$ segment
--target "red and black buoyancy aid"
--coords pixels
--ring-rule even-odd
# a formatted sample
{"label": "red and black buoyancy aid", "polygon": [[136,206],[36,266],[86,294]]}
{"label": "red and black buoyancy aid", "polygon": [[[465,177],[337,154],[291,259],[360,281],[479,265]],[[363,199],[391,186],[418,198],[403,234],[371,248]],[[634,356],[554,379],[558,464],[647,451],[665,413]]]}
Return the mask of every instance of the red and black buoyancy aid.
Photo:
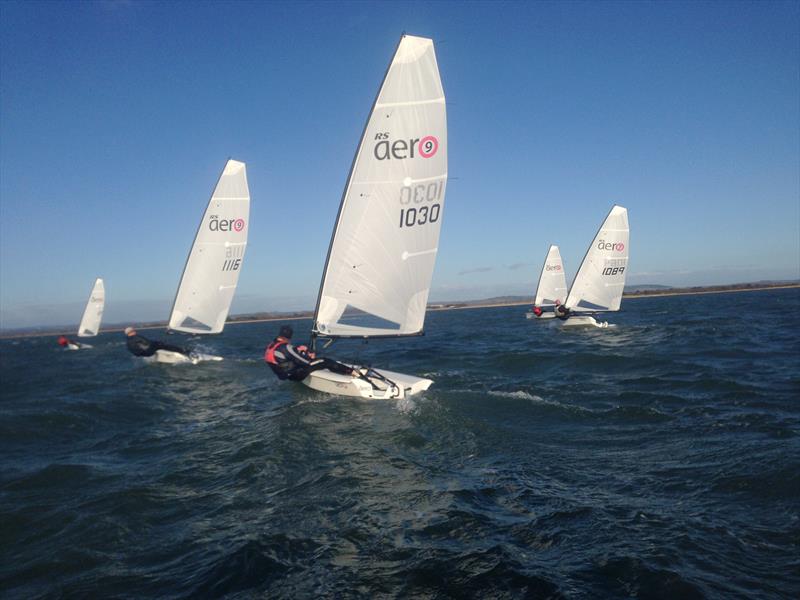
{"label": "red and black buoyancy aid", "polygon": [[269,365],[271,369],[281,380],[288,379],[297,366],[292,358],[288,349],[289,342],[286,338],[278,337],[271,342],[267,347],[265,351],[264,359]]}
{"label": "red and black buoyancy aid", "polygon": [[268,364],[278,366],[279,363],[275,355],[275,352],[279,347],[288,343],[286,339],[280,337],[273,340],[267,347],[264,355],[264,359]]}

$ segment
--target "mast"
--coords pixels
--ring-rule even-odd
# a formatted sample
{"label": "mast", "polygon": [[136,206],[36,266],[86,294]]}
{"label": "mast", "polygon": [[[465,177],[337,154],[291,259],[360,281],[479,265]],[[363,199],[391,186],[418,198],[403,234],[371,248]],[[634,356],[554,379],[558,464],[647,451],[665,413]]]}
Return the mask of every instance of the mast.
{"label": "mast", "polygon": [[548,260],[550,256],[550,252],[554,245],[550,245],[546,254],[540,273],[534,298],[534,305],[537,305],[537,302],[542,284],[543,279]]}
{"label": "mast", "polygon": [[316,349],[316,340],[319,334],[317,330],[317,320],[324,286],[334,242],[346,201],[347,193],[350,188],[355,167],[363,146],[364,138],[377,102],[400,45],[406,34],[402,33],[399,39],[376,94],[365,121],[356,151],[354,155],[340,201],[339,209],[331,236],[319,287],[312,325],[310,342],[312,351]]}
{"label": "mast", "polygon": [[77,332],[78,337],[91,337],[96,335],[99,331],[102,315],[104,310],[105,296],[104,284],[102,278],[96,278],[89,295]]}
{"label": "mast", "polygon": [[226,160],[222,170],[213,189],[209,200],[204,207],[203,212],[191,245],[190,245],[186,260],[179,281],[170,311],[167,326],[167,331],[170,332],[171,330],[169,325],[173,314],[184,278],[192,253],[194,247],[202,228],[205,214],[209,205],[212,200],[217,187],[231,159],[230,155]]}
{"label": "mast", "polygon": [[[573,295],[580,294],[584,294],[584,289],[578,289],[576,285],[581,277],[584,282],[587,276],[583,271],[587,260],[592,253],[595,242],[600,234],[607,226],[608,221],[616,209],[621,209],[627,216],[627,209],[618,205],[614,204],[604,219],[593,237],[581,262],[574,278],[564,305],[568,309],[576,308],[572,304]],[[604,312],[608,309],[599,308],[598,310],[590,310],[586,312]],[[627,251],[627,237],[626,239],[626,253]]]}

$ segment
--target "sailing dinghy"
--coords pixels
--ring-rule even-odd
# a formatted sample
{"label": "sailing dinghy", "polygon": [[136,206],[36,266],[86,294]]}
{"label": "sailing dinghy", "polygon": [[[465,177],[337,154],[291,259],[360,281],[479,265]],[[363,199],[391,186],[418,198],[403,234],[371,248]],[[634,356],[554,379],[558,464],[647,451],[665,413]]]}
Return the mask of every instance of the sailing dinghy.
{"label": "sailing dinghy", "polygon": [[566,280],[562,260],[558,246],[551,245],[546,256],[540,275],[534,302],[534,307],[538,307],[544,310],[537,316],[532,310],[526,313],[526,319],[550,319],[555,317],[553,310],[556,305],[562,303],[566,297],[567,293]]}
{"label": "sailing dinghy", "polygon": [[[202,218],[184,269],[172,308],[168,329],[198,335],[222,333],[238,281],[247,244],[250,198],[245,163],[228,159]],[[152,357],[156,362],[173,363],[195,363],[207,360],[222,360],[222,357],[203,354],[193,354],[191,359],[180,353],[160,350]]]}
{"label": "sailing dinghy", "polygon": [[[77,333],[77,337],[95,337],[98,333],[104,309],[105,298],[104,283],[101,278],[97,278],[90,293]],[[83,343],[70,343],[65,347],[70,350],[76,350],[93,347],[91,345]]]}
{"label": "sailing dinghy", "polygon": [[[367,121],[345,186],[324,269],[311,332],[313,350],[319,338],[329,343],[338,338],[380,338],[422,335],[428,296],[438,247],[447,178],[447,133],[445,100],[432,39],[403,35],[386,73]],[[335,394],[367,398],[400,398],[421,392],[432,384],[432,380],[379,369],[362,368],[358,377],[333,373],[326,369],[313,372],[302,382],[312,389]]]}
{"label": "sailing dinghy", "polygon": [[599,322],[593,317],[601,312],[619,311],[624,288],[629,254],[629,229],[627,209],[615,204],[602,224],[587,252],[570,289],[565,306],[570,312],[568,318],[562,322],[564,326],[585,326],[608,327],[608,322]]}

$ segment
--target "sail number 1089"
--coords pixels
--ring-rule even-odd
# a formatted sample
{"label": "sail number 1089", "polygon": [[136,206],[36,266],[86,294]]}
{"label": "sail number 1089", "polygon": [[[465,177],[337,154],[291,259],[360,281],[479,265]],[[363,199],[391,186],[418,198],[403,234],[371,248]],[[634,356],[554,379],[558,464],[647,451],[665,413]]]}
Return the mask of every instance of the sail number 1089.
{"label": "sail number 1089", "polygon": [[[441,206],[437,201],[441,200],[444,184],[443,180],[409,186],[403,186],[400,191],[400,204],[405,207],[400,210],[399,228],[405,228],[437,222],[440,216]],[[413,204],[422,206],[409,206]]]}

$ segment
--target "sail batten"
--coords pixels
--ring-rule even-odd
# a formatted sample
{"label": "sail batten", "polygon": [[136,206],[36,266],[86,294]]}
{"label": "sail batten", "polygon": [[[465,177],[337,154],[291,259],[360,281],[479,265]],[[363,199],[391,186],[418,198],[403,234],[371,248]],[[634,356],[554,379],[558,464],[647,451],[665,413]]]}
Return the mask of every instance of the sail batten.
{"label": "sail batten", "polygon": [[101,278],[97,278],[94,284],[85,308],[77,333],[78,337],[91,337],[96,336],[99,331],[101,321],[104,310],[105,296],[104,283]]}
{"label": "sail batten", "polygon": [[615,205],[611,210],[595,236],[580,266],[568,296],[566,307],[579,312],[618,311],[620,306],[626,278],[629,252],[629,228],[627,210],[623,207]]}
{"label": "sail batten", "polygon": [[[382,83],[366,124],[345,189],[322,280],[312,332],[329,337],[372,337],[418,335],[423,328],[428,295],[436,256],[447,181],[447,149],[446,106],[432,40],[407,35],[402,37]],[[353,309],[361,313],[358,318],[349,319],[347,311]]]}
{"label": "sail batten", "polygon": [[[431,177],[413,178],[408,177],[408,182],[403,183],[419,183],[432,181],[447,180],[447,173],[439,175],[436,175]],[[393,180],[387,180],[383,181],[379,180],[364,180],[360,181],[355,181],[350,185],[368,184],[366,185],[387,184],[392,184],[397,183]]]}
{"label": "sail batten", "polygon": [[418,101],[399,102],[385,103],[377,103],[375,108],[382,108],[404,106],[416,106],[428,104],[444,103],[446,98],[442,97],[434,99]]}
{"label": "sail batten", "polygon": [[169,321],[169,329],[190,333],[203,334],[219,333],[223,330],[238,281],[246,249],[249,223],[249,211],[250,197],[247,181],[245,163],[229,159],[220,177],[202,218],[181,279]]}

